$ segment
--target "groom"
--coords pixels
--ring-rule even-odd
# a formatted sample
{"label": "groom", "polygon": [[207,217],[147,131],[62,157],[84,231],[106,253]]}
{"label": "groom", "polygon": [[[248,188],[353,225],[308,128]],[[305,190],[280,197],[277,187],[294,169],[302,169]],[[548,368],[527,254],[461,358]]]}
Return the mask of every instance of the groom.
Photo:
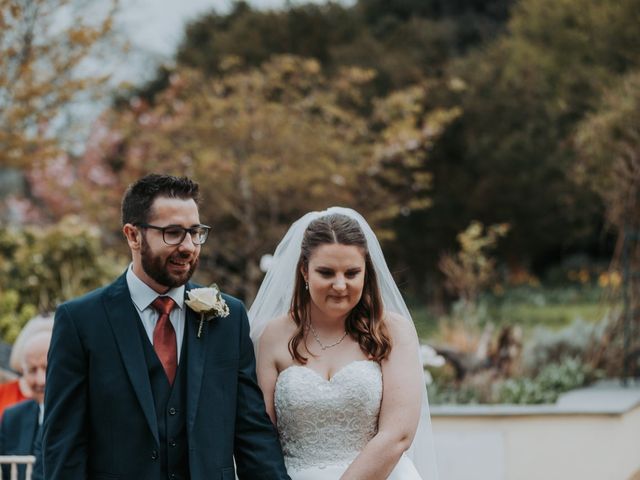
{"label": "groom", "polygon": [[256,380],[253,350],[246,313],[241,302],[231,296],[221,295],[229,311],[205,322],[198,333],[200,316],[185,304],[185,294],[195,287],[189,280],[197,266],[201,247],[207,238],[209,227],[200,223],[198,207],[198,185],[187,178],[150,174],[128,188],[122,203],[123,232],[132,254],[132,262],[126,272],[110,285],[58,306],[48,360],[43,444],[44,470],[46,480],[154,480],[159,479],[182,480],[234,479],[234,456],[239,479],[288,479],[277,435],[267,415]]}

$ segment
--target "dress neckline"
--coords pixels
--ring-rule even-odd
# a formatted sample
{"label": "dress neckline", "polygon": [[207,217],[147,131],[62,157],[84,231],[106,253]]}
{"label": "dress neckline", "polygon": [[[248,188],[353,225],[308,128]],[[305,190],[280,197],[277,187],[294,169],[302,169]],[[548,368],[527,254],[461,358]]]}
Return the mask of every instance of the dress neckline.
{"label": "dress neckline", "polygon": [[296,368],[307,370],[313,373],[317,377],[323,381],[331,384],[334,378],[352,366],[356,364],[363,363],[372,363],[380,367],[379,363],[377,361],[368,359],[363,359],[361,360],[355,360],[347,363],[334,372],[334,374],[328,379],[316,370],[305,365],[301,365],[293,364],[289,366],[284,369],[278,374],[278,378],[288,370]]}

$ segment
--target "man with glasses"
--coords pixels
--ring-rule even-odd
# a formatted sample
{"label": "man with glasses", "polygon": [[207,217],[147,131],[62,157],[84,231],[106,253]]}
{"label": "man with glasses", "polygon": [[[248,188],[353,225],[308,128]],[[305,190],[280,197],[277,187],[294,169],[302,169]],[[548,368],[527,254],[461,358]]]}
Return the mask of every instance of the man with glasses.
{"label": "man with glasses", "polygon": [[123,232],[132,254],[132,262],[126,272],[112,284],[57,307],[47,375],[43,445],[45,478],[49,480],[110,479],[134,480],[159,479],[181,480],[234,479],[234,456],[239,479],[288,479],[277,436],[267,415],[255,375],[255,361],[245,309],[237,299],[223,294],[229,314],[208,320],[200,332],[200,314],[187,307],[184,296],[195,286],[190,281],[211,227],[200,222],[198,207],[198,185],[189,179],[156,174],[144,177],[129,187],[122,202]]}

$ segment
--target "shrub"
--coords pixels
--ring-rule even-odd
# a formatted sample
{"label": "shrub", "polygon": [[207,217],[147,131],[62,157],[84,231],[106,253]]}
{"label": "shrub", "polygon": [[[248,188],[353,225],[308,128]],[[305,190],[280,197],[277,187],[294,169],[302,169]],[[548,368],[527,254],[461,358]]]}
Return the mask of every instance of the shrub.
{"label": "shrub", "polygon": [[59,223],[46,227],[0,228],[0,335],[7,341],[12,342],[26,320],[39,312],[51,312],[61,302],[84,293],[112,280],[117,274],[123,270],[126,263],[114,255],[104,251],[98,229],[88,226],[76,217],[67,217]]}
{"label": "shrub", "polygon": [[534,376],[544,365],[562,363],[568,359],[575,358],[583,358],[595,341],[601,338],[607,323],[603,321],[596,324],[589,323],[577,317],[570,325],[558,331],[542,327],[535,328],[523,351],[522,362],[523,371]]}
{"label": "shrub", "polygon": [[597,378],[597,373],[593,369],[576,358],[565,358],[562,362],[550,364],[544,367],[535,378],[528,378],[506,379],[498,388],[498,396],[497,401],[501,403],[530,404],[554,403],[562,393],[585,385]]}

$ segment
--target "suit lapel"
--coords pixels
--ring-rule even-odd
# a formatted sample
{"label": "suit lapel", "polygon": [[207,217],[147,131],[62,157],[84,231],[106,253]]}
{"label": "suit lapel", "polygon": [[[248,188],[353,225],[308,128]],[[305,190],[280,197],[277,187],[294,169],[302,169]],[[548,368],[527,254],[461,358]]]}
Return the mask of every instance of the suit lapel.
{"label": "suit lapel", "polygon": [[142,346],[135,322],[140,321],[139,316],[131,298],[126,281],[126,276],[122,275],[108,290],[105,296],[105,304],[107,315],[112,327],[125,368],[144,414],[156,441],[159,445],[159,438],[157,421],[152,392]]}
{"label": "suit lapel", "polygon": [[[191,432],[194,424],[198,406],[204,370],[204,362],[208,342],[206,337],[208,328],[206,321],[200,338],[197,337],[197,333],[200,316],[194,312],[185,304],[185,335],[187,336],[188,346],[187,351],[188,355],[187,368],[187,433]],[[185,289],[185,293],[196,286],[188,282]]]}

